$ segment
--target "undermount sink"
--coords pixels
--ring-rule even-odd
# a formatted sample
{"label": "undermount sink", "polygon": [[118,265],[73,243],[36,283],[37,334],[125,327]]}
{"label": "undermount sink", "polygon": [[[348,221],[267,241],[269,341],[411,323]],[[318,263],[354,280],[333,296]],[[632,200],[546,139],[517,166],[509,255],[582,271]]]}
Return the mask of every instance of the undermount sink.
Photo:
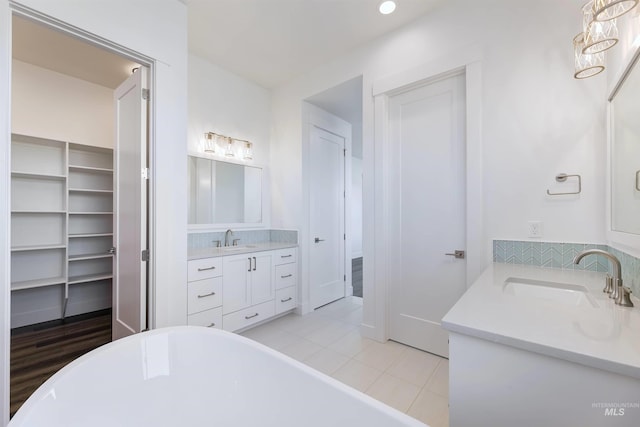
{"label": "undermount sink", "polygon": [[238,245],[236,246],[226,246],[220,247],[221,250],[226,251],[237,251],[255,248],[257,246],[253,245]]}
{"label": "undermount sink", "polygon": [[510,277],[504,282],[503,292],[523,298],[534,298],[543,300],[552,301],[568,305],[582,307],[598,307],[597,304],[589,294],[587,289],[583,286],[579,285],[542,281],[530,279]]}

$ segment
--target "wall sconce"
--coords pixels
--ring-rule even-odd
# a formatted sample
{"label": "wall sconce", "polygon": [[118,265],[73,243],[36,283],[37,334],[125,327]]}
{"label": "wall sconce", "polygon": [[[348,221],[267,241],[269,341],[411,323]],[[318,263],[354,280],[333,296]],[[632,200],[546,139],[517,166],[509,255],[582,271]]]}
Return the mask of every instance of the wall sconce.
{"label": "wall sconce", "polygon": [[216,150],[216,134],[211,132],[206,132],[204,135],[203,145],[203,149],[205,153],[215,154]]}
{"label": "wall sconce", "polygon": [[614,19],[628,12],[638,4],[639,0],[593,0],[593,6],[594,20],[600,22]]}
{"label": "wall sconce", "polygon": [[602,52],[591,54],[584,54],[584,34],[580,32],[574,39],[575,71],[574,77],[577,79],[582,79],[594,76],[604,71],[604,53]]}

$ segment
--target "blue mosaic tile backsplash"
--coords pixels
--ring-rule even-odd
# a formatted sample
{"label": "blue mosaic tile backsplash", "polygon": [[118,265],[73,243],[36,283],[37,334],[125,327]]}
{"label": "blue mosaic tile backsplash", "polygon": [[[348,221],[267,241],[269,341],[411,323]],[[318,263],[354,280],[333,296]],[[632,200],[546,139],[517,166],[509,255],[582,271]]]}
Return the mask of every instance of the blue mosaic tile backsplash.
{"label": "blue mosaic tile backsplash", "polygon": [[579,265],[572,264],[574,257],[582,251],[589,249],[599,249],[607,251],[616,256],[621,261],[623,280],[624,284],[632,289],[633,295],[640,296],[640,260],[622,251],[607,245],[567,243],[533,242],[527,241],[493,240],[493,262],[529,265],[550,268],[556,268],[605,272],[611,273],[609,263],[603,256],[590,256],[583,259]]}
{"label": "blue mosaic tile backsplash", "polygon": [[[240,239],[239,245],[262,243],[268,242],[285,243],[291,243],[296,244],[298,241],[298,235],[297,231],[291,230],[234,230],[231,239]],[[191,249],[211,247],[215,246],[215,241],[218,240],[224,244],[225,232],[204,232],[202,233],[192,233],[188,234],[188,248]]]}

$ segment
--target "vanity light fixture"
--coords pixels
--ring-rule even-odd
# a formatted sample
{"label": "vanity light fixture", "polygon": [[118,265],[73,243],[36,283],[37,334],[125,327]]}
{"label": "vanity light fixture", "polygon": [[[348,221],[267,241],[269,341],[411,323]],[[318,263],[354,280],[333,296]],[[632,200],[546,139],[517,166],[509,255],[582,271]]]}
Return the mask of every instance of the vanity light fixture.
{"label": "vanity light fixture", "polygon": [[583,54],[597,54],[613,47],[618,41],[618,31],[616,19],[604,21],[596,21],[594,18],[594,1],[591,0],[583,6],[583,27],[584,41]]}
{"label": "vanity light fixture", "polygon": [[606,21],[614,19],[628,12],[636,6],[640,0],[593,0],[593,12],[595,21]]}
{"label": "vanity light fixture", "polygon": [[379,6],[379,12],[384,15],[387,15],[393,13],[396,8],[396,4],[394,1],[388,0],[387,1],[383,1]]}
{"label": "vanity light fixture", "polygon": [[224,153],[226,157],[235,157],[234,142],[232,138],[224,136],[223,138],[224,138],[227,144],[226,144]]}
{"label": "vanity light fixture", "polygon": [[203,145],[203,149],[205,153],[215,154],[216,150],[216,134],[211,132],[207,132],[204,134]]}
{"label": "vanity light fixture", "polygon": [[604,71],[604,53],[602,52],[591,54],[584,54],[584,34],[580,32],[574,39],[575,71],[574,77],[577,79],[583,79],[594,76]]}
{"label": "vanity light fixture", "polygon": [[243,147],[242,152],[242,156],[244,160],[252,160],[253,158],[253,152],[252,143],[248,141],[244,140],[240,140],[241,143],[242,141]]}

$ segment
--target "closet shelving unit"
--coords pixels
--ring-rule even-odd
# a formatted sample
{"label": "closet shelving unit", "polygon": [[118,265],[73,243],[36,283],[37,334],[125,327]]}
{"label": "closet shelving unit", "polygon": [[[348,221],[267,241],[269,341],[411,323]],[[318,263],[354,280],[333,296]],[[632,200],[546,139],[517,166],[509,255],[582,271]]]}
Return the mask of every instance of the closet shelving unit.
{"label": "closet shelving unit", "polygon": [[[105,302],[110,299],[113,255],[109,252],[113,239],[113,153],[110,149],[14,134],[12,138],[12,176],[11,235],[12,243],[11,274],[12,304],[25,312],[34,312],[33,323],[104,308]],[[29,323],[29,319],[17,319],[17,327]]]}

